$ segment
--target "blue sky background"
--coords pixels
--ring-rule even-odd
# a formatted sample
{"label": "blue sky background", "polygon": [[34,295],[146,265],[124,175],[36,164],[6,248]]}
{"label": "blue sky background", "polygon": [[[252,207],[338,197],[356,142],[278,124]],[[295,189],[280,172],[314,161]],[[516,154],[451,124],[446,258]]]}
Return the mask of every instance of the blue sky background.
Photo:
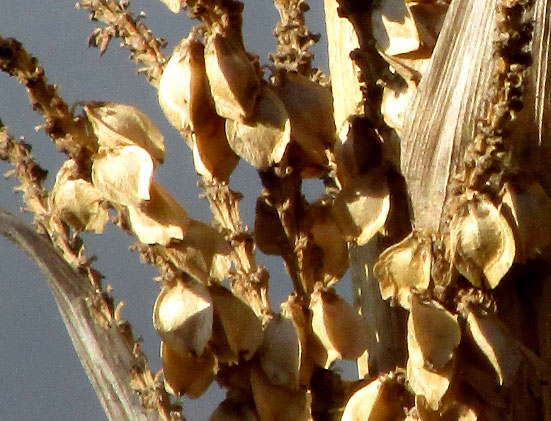
{"label": "blue sky background", "polygon": [[[156,170],[156,177],[175,197],[179,198],[193,218],[208,222],[211,216],[207,201],[198,198],[197,178],[192,163],[191,153],[178,134],[167,122],[157,102],[156,92],[128,59],[128,52],[118,47],[118,40],[113,42],[104,56],[99,57],[99,50],[87,48],[87,37],[95,27],[85,11],[74,9],[74,1],[54,0],[0,0],[0,35],[19,39],[28,51],[38,57],[50,82],[59,84],[59,94],[70,105],[77,101],[106,100],[133,104],[147,113],[164,134],[167,153],[166,162]],[[23,253],[5,239],[0,236],[0,420],[103,420],[105,416],[75,353],[53,299],[40,272]],[[158,354],[159,340],[151,323],[151,312],[158,288],[152,279],[157,274],[155,269],[139,264],[138,255],[127,251],[134,239],[109,224],[104,235],[84,235],[89,256],[97,256],[95,267],[105,275],[104,285],[112,284],[114,297],[126,303],[122,315],[132,323],[135,334],[143,338],[142,347],[154,372],[161,368]],[[44,133],[33,129],[42,122],[40,116],[31,110],[25,90],[16,80],[0,72],[0,117],[15,137],[23,136],[33,147],[33,152],[39,164],[51,171],[47,186],[51,188],[57,170],[64,160]],[[267,62],[268,53],[275,49],[275,39],[271,34],[278,16],[270,0],[246,0],[244,34],[247,49],[259,55],[261,62]],[[146,23],[156,36],[166,38],[170,44],[164,52],[169,55],[174,45],[187,34],[193,23],[184,14],[174,15],[157,0],[132,0],[131,9],[137,13],[142,9],[147,13]],[[254,206],[260,187],[256,171],[241,162],[231,180],[231,187],[246,194],[242,207],[243,218],[249,227],[253,226]],[[292,288],[280,260],[259,255],[259,263],[267,266],[271,276],[271,302],[275,309]],[[222,390],[213,385],[204,397],[198,400],[184,400],[184,415],[190,420],[205,420],[224,396]],[[314,49],[317,64],[327,70],[326,38],[321,1],[311,1],[312,10],[308,14],[308,24],[311,30],[322,34],[322,40]],[[14,179],[0,181],[0,206],[18,215],[22,203],[20,195],[13,194]],[[313,197],[320,191],[321,182],[310,181],[306,183],[306,196]],[[346,298],[350,298],[350,286],[349,282],[338,287]],[[0,160],[0,174],[11,168]],[[23,215],[28,222],[31,215]]]}

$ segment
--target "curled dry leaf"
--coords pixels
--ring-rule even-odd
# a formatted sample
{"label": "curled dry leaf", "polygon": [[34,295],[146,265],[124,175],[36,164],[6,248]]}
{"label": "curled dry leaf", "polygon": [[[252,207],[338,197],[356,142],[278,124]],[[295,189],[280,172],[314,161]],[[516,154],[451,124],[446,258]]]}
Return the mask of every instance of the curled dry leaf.
{"label": "curled dry leaf", "polygon": [[256,70],[243,49],[231,39],[215,32],[208,36],[204,53],[206,70],[211,91],[217,113],[222,117],[239,121],[248,118],[254,113],[256,98],[259,92],[259,81]]}
{"label": "curled dry leaf", "polygon": [[354,242],[360,245],[364,245],[384,226],[390,207],[390,199],[388,183],[385,175],[378,172],[374,172],[346,186],[339,194],[333,204],[332,212],[342,233],[346,241]]}
{"label": "curled dry leaf", "polygon": [[512,230],[504,217],[488,199],[476,196],[456,212],[450,224],[450,239],[454,263],[458,271],[474,285],[480,287],[484,283],[491,288],[495,288],[510,268],[515,258],[515,242]]}
{"label": "curled dry leaf", "polygon": [[186,272],[196,279],[205,283],[211,278],[222,280],[228,275],[231,265],[230,253],[231,249],[222,235],[212,227],[199,221],[191,220],[189,223],[183,240],[173,244],[166,249],[166,253],[177,267],[181,268],[185,268]]}
{"label": "curled dry leaf", "polygon": [[326,364],[326,368],[336,359],[357,359],[367,348],[367,339],[365,321],[356,310],[333,290],[325,290],[318,286],[311,296],[310,308],[312,312],[312,329],[314,333],[326,349],[328,354],[328,358]]}
{"label": "curled dry leaf", "polygon": [[130,225],[132,230],[140,242],[147,244],[155,244],[168,245],[174,240],[181,240],[183,239],[190,220],[185,210],[174,197],[169,194],[160,184],[153,182],[150,191],[150,199],[140,206],[128,206],[128,210]]}
{"label": "curled dry leaf", "polygon": [[223,330],[226,339],[231,351],[237,358],[242,357],[246,360],[250,360],[261,345],[263,340],[263,335],[262,324],[250,306],[240,299],[227,289],[219,285],[210,285],[208,289],[214,305],[214,310]]}
{"label": "curled dry leaf", "polygon": [[213,312],[213,303],[206,286],[192,279],[188,279],[168,283],[162,288],[155,302],[153,313],[153,324],[161,339],[172,349],[180,353],[191,353],[195,355],[200,355],[204,352],[206,345],[212,334]]}
{"label": "curled dry leaf", "polygon": [[211,351],[207,348],[201,356],[194,355],[186,351],[182,352],[173,349],[165,343],[161,341],[161,357],[163,369],[165,387],[168,392],[177,396],[186,395],[192,398],[198,398],[206,391],[214,379],[217,367],[216,359]]}
{"label": "curled dry leaf", "polygon": [[241,402],[237,402],[229,398],[222,402],[212,414],[209,419],[209,421],[258,421],[255,411],[246,404]]}
{"label": "curled dry leaf", "polygon": [[425,365],[429,368],[438,370],[442,368],[452,359],[455,350],[461,339],[461,330],[456,316],[447,311],[444,307],[434,300],[428,301],[423,301],[418,295],[414,294],[412,298],[410,317],[411,323],[408,322],[408,335],[411,334],[419,348],[422,354]]}
{"label": "curled dry leaf", "polygon": [[322,86],[300,74],[288,72],[281,72],[274,77],[274,90],[284,105],[291,122],[291,137],[302,149],[309,158],[319,165],[327,165],[326,150],[334,144],[336,137],[336,129],[333,114],[333,100],[330,89]]}
{"label": "curled dry leaf", "polygon": [[517,248],[516,260],[520,263],[524,263],[526,260],[534,257],[540,249],[548,245],[551,239],[551,200],[547,195],[539,183],[533,182],[526,185],[516,185],[507,181],[504,187],[504,193],[502,199],[502,212],[511,224],[516,241],[516,250]]}
{"label": "curled dry leaf", "polygon": [[292,319],[279,315],[274,315],[265,327],[263,344],[260,350],[260,363],[262,368],[272,384],[277,385],[284,386],[290,389],[297,389],[299,380],[299,373],[302,357],[303,350],[298,331]]}
{"label": "curled dry leaf", "polygon": [[[408,321],[408,331],[407,338],[408,350],[407,375],[408,383],[415,394],[423,397],[430,408],[436,411],[441,405],[441,401],[448,390],[454,370],[453,360],[437,371],[428,370],[423,350],[418,342],[412,315],[410,314]],[[447,352],[443,351],[443,356],[446,356]],[[438,350],[434,354],[438,356]]]}
{"label": "curled dry leaf", "polygon": [[291,128],[288,115],[282,103],[270,88],[263,86],[257,98],[255,108],[246,122],[235,120],[226,120],[226,132],[229,144],[232,150],[239,156],[259,170],[263,171],[280,162],[285,152],[290,139],[290,132]]}
{"label": "curled dry leaf", "polygon": [[405,417],[402,402],[397,395],[396,385],[385,383],[381,379],[377,379],[358,390],[352,395],[346,404],[342,418],[342,421],[392,421],[403,420]]}
{"label": "curled dry leaf", "polygon": [[138,146],[144,149],[158,162],[162,162],[165,154],[165,148],[162,134],[147,115],[135,107],[130,105],[110,102],[94,102],[84,106],[84,111],[92,126],[93,131],[97,138],[100,149],[118,149],[124,146],[129,146],[133,145]]}
{"label": "curled dry leaf", "polygon": [[153,160],[148,152],[142,148],[137,146],[126,146],[112,150],[107,153],[101,152],[95,157],[92,167],[92,181],[97,190],[107,199],[118,204],[129,206],[139,206],[145,201],[150,200],[150,186],[152,182],[154,168],[154,164]]}
{"label": "curled dry leaf", "polygon": [[484,313],[476,309],[471,309],[468,313],[466,319],[466,330],[469,336],[485,357],[497,374],[499,385],[503,385],[509,387],[513,384],[522,361],[522,355],[517,342],[507,331],[495,315]]}
{"label": "curled dry leaf", "polygon": [[410,301],[413,288],[422,291],[426,290],[429,286],[430,280],[432,257],[430,240],[417,231],[414,231],[403,240],[385,250],[380,256],[374,267],[374,273],[378,279],[381,293],[381,297],[385,300],[392,297],[405,309],[410,309],[411,305]]}
{"label": "curled dry leaf", "polygon": [[409,7],[404,0],[382,0],[373,10],[371,17],[371,24],[374,37],[377,43],[378,48],[387,55],[395,55],[409,53],[418,50],[421,45],[421,41],[419,33]]}
{"label": "curled dry leaf", "polygon": [[278,421],[282,420],[305,421],[312,421],[310,406],[311,400],[310,396],[304,389],[294,390],[272,384],[260,366],[254,366],[251,370],[251,383],[255,405],[261,421]]}
{"label": "curled dry leaf", "polygon": [[77,178],[73,178],[72,174],[75,173],[78,165],[74,160],[67,160],[58,171],[55,184],[50,195],[50,207],[51,211],[59,214],[63,220],[70,224],[76,230],[89,230],[98,233],[103,232],[104,227],[109,219],[108,210],[102,206],[102,196],[92,183],[83,179]]}

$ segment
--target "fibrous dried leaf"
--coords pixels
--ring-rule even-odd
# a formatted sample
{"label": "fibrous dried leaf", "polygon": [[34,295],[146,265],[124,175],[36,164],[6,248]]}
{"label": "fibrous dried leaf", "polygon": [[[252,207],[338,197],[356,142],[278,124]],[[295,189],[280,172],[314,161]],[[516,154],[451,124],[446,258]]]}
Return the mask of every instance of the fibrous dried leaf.
{"label": "fibrous dried leaf", "polygon": [[356,310],[333,290],[325,290],[319,287],[311,295],[310,308],[312,312],[312,326],[313,332],[321,342],[328,352],[327,367],[336,359],[357,359],[367,348],[367,336],[365,333],[366,326],[364,320]]}
{"label": "fibrous dried leaf", "polygon": [[102,206],[102,195],[90,182],[80,178],[73,178],[72,174],[77,170],[77,163],[73,160],[67,160],[62,166],[58,172],[54,186],[50,198],[50,207],[51,211],[57,213],[76,230],[90,230],[99,233],[103,232],[104,227],[109,219],[108,210]]}
{"label": "fibrous dried leaf", "polygon": [[226,131],[229,144],[235,153],[256,168],[262,171],[281,161],[290,140],[290,134],[291,128],[288,115],[282,103],[270,88],[264,86],[258,95],[255,107],[250,116],[245,122],[234,120],[226,120]]}
{"label": "fibrous dried leaf", "polygon": [[110,102],[97,102],[84,105],[84,110],[92,126],[93,131],[97,138],[100,149],[118,149],[124,146],[134,145],[145,149],[157,162],[162,162],[165,154],[165,149],[163,136],[150,118],[144,113],[135,107],[130,105]]}
{"label": "fibrous dried leaf", "polygon": [[213,312],[213,302],[207,288],[197,281],[189,279],[172,282],[163,286],[155,302],[153,313],[153,325],[164,343],[176,352],[183,354],[188,353],[195,355],[202,355],[206,345],[212,334]]}
{"label": "fibrous dried leaf", "polygon": [[217,113],[222,117],[239,121],[248,118],[254,113],[256,98],[259,92],[259,81],[255,68],[241,47],[230,38],[214,32],[207,39],[205,49],[205,65],[208,78]]}
{"label": "fibrous dried leaf", "polygon": [[207,348],[201,356],[194,355],[187,351],[181,352],[173,349],[165,343],[161,341],[161,358],[163,367],[164,381],[165,387],[168,392],[177,396],[186,395],[191,398],[198,398],[206,391],[214,379],[217,367],[216,359],[211,351]]}
{"label": "fibrous dried leaf", "polygon": [[373,270],[378,279],[382,298],[386,300],[391,297],[397,300],[402,307],[409,309],[411,305],[410,301],[413,288],[422,291],[427,289],[430,283],[431,265],[432,260],[431,245],[429,239],[425,238],[419,233],[414,231],[403,240],[385,250],[380,256]]}
{"label": "fibrous dried leaf", "polygon": [[450,239],[454,263],[459,272],[464,276],[474,285],[479,287],[485,284],[491,288],[495,288],[510,268],[514,260],[516,247],[512,230],[504,217],[488,199],[476,196],[456,212],[450,224]]}
{"label": "fibrous dried leaf", "polygon": [[140,242],[147,244],[155,244],[168,245],[174,240],[181,240],[183,239],[190,221],[186,211],[173,196],[172,196],[159,184],[153,181],[150,191],[150,199],[140,206],[128,206],[128,212],[131,229],[137,237]]}
{"label": "fibrous dried leaf", "polygon": [[152,182],[154,167],[154,162],[150,154],[143,148],[136,146],[126,146],[112,150],[107,153],[100,152],[94,159],[92,167],[92,181],[97,190],[100,191],[104,198],[121,205],[130,206],[139,206],[145,201],[150,200],[150,186]]}

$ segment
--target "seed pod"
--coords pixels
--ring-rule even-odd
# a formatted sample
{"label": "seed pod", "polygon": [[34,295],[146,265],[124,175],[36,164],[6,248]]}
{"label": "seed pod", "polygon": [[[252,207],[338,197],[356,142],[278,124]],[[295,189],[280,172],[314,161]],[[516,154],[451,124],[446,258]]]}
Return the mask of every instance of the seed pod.
{"label": "seed pod", "polygon": [[450,225],[450,239],[454,263],[459,272],[464,276],[474,285],[480,287],[484,283],[491,288],[495,288],[510,268],[515,258],[515,243],[512,231],[504,217],[488,199],[475,197],[455,213]]}
{"label": "seed pod", "polygon": [[[431,409],[436,410],[441,406],[441,400],[448,390],[454,370],[453,361],[448,362],[447,364],[436,371],[431,371],[428,367],[430,364],[425,358],[425,354],[431,354],[426,346],[424,351],[418,341],[418,337],[423,337],[415,331],[415,324],[411,312],[408,321],[408,332],[407,336],[408,350],[407,375],[408,383],[415,394],[424,397],[428,405]],[[449,353],[445,350],[440,356],[436,350],[431,356],[437,361],[442,362]],[[445,343],[450,341],[443,341]]]}
{"label": "seed pod", "polygon": [[72,226],[76,231],[85,230],[91,230],[97,233],[103,232],[104,227],[109,218],[108,212],[106,208],[102,206],[102,196],[92,183],[83,179],[77,178],[73,178],[72,174],[77,172],[77,163],[73,160],[67,160],[58,171],[55,184],[50,195],[50,210],[60,215],[62,219]]}
{"label": "seed pod", "polygon": [[342,418],[342,421],[393,421],[403,419],[403,402],[399,398],[401,390],[394,384],[385,383],[381,379],[377,379],[358,390],[352,395],[346,404]]}
{"label": "seed pod", "polygon": [[174,197],[173,197],[159,184],[153,181],[150,191],[150,199],[140,207],[132,206],[128,206],[129,221],[132,230],[137,237],[139,241],[145,244],[159,244],[165,246],[169,244],[174,240],[181,240],[183,239],[190,220],[185,210]]}
{"label": "seed pod", "polygon": [[255,241],[258,248],[265,254],[282,255],[288,245],[288,241],[283,227],[279,218],[277,210],[269,203],[269,198],[263,194],[258,197],[256,204],[256,213],[254,229]]}
{"label": "seed pod", "polygon": [[256,98],[259,92],[259,82],[256,70],[247,56],[244,50],[231,39],[218,33],[212,33],[207,39],[205,50],[205,65],[212,95],[217,113],[222,117],[238,121],[249,118],[254,113]]}
{"label": "seed pod", "polygon": [[551,238],[551,200],[546,194],[539,183],[534,182],[526,185],[514,185],[511,183],[505,183],[504,190],[504,194],[502,198],[502,211],[504,215],[511,224],[516,241],[516,262],[523,263],[528,259],[532,258],[537,254],[539,250],[548,245]]}
{"label": "seed pod", "polygon": [[299,74],[288,72],[281,72],[274,77],[274,91],[283,103],[291,121],[291,137],[305,152],[308,156],[316,162],[323,165],[327,164],[326,150],[334,144],[336,137],[336,129],[333,114],[333,100],[330,89],[322,86]]}
{"label": "seed pod", "polygon": [[135,206],[139,207],[143,202],[150,199],[150,187],[153,178],[154,162],[150,154],[142,148],[137,146],[127,146],[115,149],[107,153],[101,152],[95,157],[92,167],[92,180],[95,187],[106,199],[119,204],[127,206]]}
{"label": "seed pod", "polygon": [[344,188],[337,197],[333,205],[332,212],[336,219],[338,225],[346,241],[354,242],[360,245],[364,245],[384,226],[390,207],[390,200],[389,189],[386,177],[382,174],[375,172],[360,179]]}
{"label": "seed pod", "polygon": [[466,322],[466,330],[469,336],[489,362],[496,372],[500,386],[510,387],[514,382],[522,360],[522,355],[518,345],[514,338],[507,332],[505,328],[495,316],[490,314],[485,314],[476,309],[470,309],[467,315]]}
{"label": "seed pod", "polygon": [[195,355],[201,355],[212,333],[213,313],[213,303],[206,286],[192,279],[187,279],[183,281],[176,281],[164,286],[160,292],[155,303],[153,313],[153,324],[161,339],[172,349],[181,353],[189,352]]}
{"label": "seed pod", "polygon": [[97,138],[100,149],[119,149],[120,147],[133,145],[138,146],[144,149],[158,162],[162,162],[165,154],[165,148],[162,134],[147,115],[133,106],[108,102],[93,102],[84,106],[84,111],[92,126],[92,130]]}
{"label": "seed pod", "polygon": [[190,220],[183,240],[176,243],[172,243],[165,251],[168,256],[174,264],[178,267],[186,268],[186,272],[198,280],[204,283],[208,282],[209,278],[213,278],[221,281],[228,275],[231,265],[231,260],[230,256],[231,249],[222,235],[212,227],[199,221]]}
{"label": "seed pod", "polygon": [[382,298],[386,300],[391,297],[396,300],[403,308],[408,309],[411,307],[410,298],[411,298],[412,288],[422,291],[427,289],[430,282],[430,278],[432,257],[430,240],[422,236],[419,232],[414,231],[400,242],[386,249],[380,256],[373,269],[374,273],[378,279]]}
{"label": "seed pod", "polygon": [[284,106],[275,94],[268,87],[263,87],[258,96],[254,110],[246,122],[241,122],[237,120],[226,120],[226,131],[229,144],[235,153],[260,171],[264,171],[273,165],[279,163],[282,159],[290,139],[290,122]]}
{"label": "seed pod", "polygon": [[421,42],[417,27],[412,16],[408,5],[403,1],[383,0],[373,10],[371,17],[371,24],[374,37],[377,43],[377,47],[386,54],[391,55],[395,55],[409,53],[417,50],[421,47]]}
{"label": "seed pod", "polygon": [[305,390],[291,390],[281,386],[277,386],[271,383],[262,369],[258,366],[254,366],[251,370],[251,383],[255,405],[261,421],[277,421],[281,420],[308,421],[312,420],[310,408],[310,397]]}
{"label": "seed pod", "polygon": [[184,0],[161,0],[172,12],[178,14],[181,10],[184,3]]}
{"label": "seed pod", "polygon": [[408,335],[412,335],[421,352],[424,363],[428,368],[435,369],[440,369],[446,365],[452,358],[457,347],[461,339],[461,330],[456,317],[449,312],[441,305],[434,300],[428,301],[421,300],[418,295],[413,295],[410,315],[411,323],[408,323]]}
{"label": "seed pod", "polygon": [[177,396],[186,395],[191,398],[198,398],[206,391],[214,379],[217,367],[216,360],[212,352],[207,348],[201,356],[194,355],[186,351],[182,352],[173,349],[165,343],[161,341],[161,357],[163,369],[165,387],[168,392]]}
{"label": "seed pod", "polygon": [[259,421],[253,409],[248,406],[247,404],[235,401],[229,398],[220,403],[220,404],[210,417],[208,421]]}
{"label": "seed pod", "polygon": [[352,359],[357,359],[367,348],[367,336],[365,330],[366,328],[364,320],[356,310],[333,290],[324,290],[318,286],[311,296],[310,308],[312,312],[312,328],[314,333],[318,338],[326,349],[328,353],[328,358],[326,367],[337,358]]}
{"label": "seed pod", "polygon": [[239,158],[230,147],[226,138],[225,125],[223,120],[218,124],[213,124],[211,133],[195,133],[193,136],[194,140],[193,145],[193,158],[196,171],[206,180],[211,180],[215,179],[220,181],[227,182],[232,172],[239,162]]}
{"label": "seed pod", "polygon": [[276,314],[268,323],[265,328],[264,339],[260,352],[260,361],[262,368],[272,384],[277,385],[284,386],[290,389],[298,389],[299,373],[302,356],[302,347],[297,329],[294,323],[291,319]]}
{"label": "seed pod", "polygon": [[254,355],[262,343],[263,339],[263,332],[261,322],[251,308],[244,302],[227,289],[219,285],[210,285],[208,289],[214,305],[214,310],[220,322],[231,350],[236,357],[242,357],[246,360],[250,360]]}

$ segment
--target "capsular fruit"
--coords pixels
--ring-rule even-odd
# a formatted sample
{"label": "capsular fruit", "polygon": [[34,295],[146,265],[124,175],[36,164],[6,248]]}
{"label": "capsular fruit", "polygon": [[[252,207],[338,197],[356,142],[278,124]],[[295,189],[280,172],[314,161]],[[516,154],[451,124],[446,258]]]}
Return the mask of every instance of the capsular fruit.
{"label": "capsular fruit", "polygon": [[235,401],[229,398],[222,402],[212,414],[208,421],[259,421],[253,409],[250,408],[247,404]]}
{"label": "capsular fruit", "polygon": [[358,390],[352,395],[346,404],[342,418],[342,421],[392,421],[404,419],[404,411],[402,401],[399,397],[398,385],[386,383],[382,379],[377,379]]}
{"label": "capsular fruit", "polygon": [[513,233],[505,218],[488,199],[481,197],[475,197],[460,208],[455,214],[450,225],[450,239],[453,256],[453,261],[458,271],[474,285],[479,287],[484,284],[491,288],[495,288],[508,271],[514,261],[516,248]]}
{"label": "capsular fruit", "polygon": [[180,353],[191,353],[195,355],[203,355],[206,345],[212,334],[213,314],[213,303],[206,286],[190,278],[185,280],[179,280],[165,284],[161,290],[154,305],[153,316],[153,324],[161,339],[173,350]]}

